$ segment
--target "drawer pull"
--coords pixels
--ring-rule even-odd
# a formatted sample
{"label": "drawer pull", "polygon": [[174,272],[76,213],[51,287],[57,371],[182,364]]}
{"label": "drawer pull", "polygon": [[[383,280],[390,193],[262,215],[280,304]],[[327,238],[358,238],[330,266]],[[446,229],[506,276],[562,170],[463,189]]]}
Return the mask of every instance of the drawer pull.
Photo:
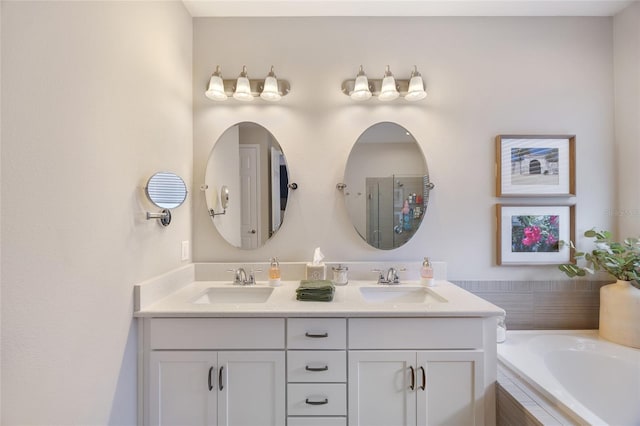
{"label": "drawer pull", "polygon": [[422,370],[422,384],[420,387],[420,389],[424,391],[426,388],[426,374],[425,370],[423,366],[419,367],[419,370]]}
{"label": "drawer pull", "polygon": [[213,388],[212,381],[212,373],[214,368],[215,367],[211,366],[208,373],[208,389],[210,392]]}
{"label": "drawer pull", "polygon": [[415,390],[415,370],[412,365],[408,368],[411,370],[411,383],[409,387],[410,390]]}
{"label": "drawer pull", "polygon": [[219,370],[218,378],[219,386],[219,390],[222,391],[224,387],[223,384],[222,378],[223,370],[224,366],[221,366]]}
{"label": "drawer pull", "polygon": [[307,365],[306,367],[305,365],[305,370],[315,372],[323,371],[327,371],[329,367],[326,365],[323,367],[311,367]]}
{"label": "drawer pull", "polygon": [[308,333],[310,332],[305,332],[305,336],[311,338],[326,338],[328,337],[328,333],[327,332],[320,334]]}
{"label": "drawer pull", "polygon": [[311,405],[323,405],[328,404],[328,400],[326,397],[324,400],[320,401],[312,401],[307,398],[305,401],[306,404]]}

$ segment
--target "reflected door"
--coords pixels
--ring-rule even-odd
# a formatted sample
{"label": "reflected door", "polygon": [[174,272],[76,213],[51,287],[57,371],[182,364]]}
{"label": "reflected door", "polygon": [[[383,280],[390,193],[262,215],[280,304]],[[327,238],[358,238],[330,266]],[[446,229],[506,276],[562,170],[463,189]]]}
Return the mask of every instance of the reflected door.
{"label": "reflected door", "polygon": [[239,146],[240,156],[241,210],[241,247],[244,249],[253,249],[259,246],[259,198],[259,145],[247,144]]}

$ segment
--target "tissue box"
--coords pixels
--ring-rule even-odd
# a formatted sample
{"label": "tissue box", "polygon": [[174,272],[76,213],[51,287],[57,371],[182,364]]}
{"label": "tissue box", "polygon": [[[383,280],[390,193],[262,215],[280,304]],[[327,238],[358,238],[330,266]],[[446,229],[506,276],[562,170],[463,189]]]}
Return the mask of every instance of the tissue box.
{"label": "tissue box", "polygon": [[326,280],[326,268],[324,264],[315,265],[311,264],[306,264],[306,280]]}

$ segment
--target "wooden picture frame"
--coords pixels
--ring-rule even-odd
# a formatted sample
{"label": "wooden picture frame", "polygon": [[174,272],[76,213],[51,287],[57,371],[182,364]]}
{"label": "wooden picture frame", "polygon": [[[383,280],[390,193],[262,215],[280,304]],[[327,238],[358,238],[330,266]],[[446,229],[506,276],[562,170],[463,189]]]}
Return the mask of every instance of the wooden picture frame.
{"label": "wooden picture frame", "polygon": [[[496,204],[497,226],[497,236],[496,245],[497,265],[554,265],[574,262],[572,250],[568,241],[575,241],[575,205],[510,205]],[[566,244],[559,244],[562,240]]]}
{"label": "wooden picture frame", "polygon": [[498,197],[519,197],[523,196],[538,197],[561,196],[576,196],[575,161],[575,135],[498,135],[495,140],[496,146],[496,193]]}

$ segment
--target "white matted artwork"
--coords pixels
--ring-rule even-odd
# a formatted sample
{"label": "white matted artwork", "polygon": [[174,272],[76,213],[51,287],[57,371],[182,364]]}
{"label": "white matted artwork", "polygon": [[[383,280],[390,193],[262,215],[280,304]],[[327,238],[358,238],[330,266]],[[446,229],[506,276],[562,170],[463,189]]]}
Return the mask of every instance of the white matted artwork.
{"label": "white matted artwork", "polygon": [[522,136],[500,135],[496,137],[496,167],[497,175],[496,190],[497,196],[575,196],[575,136]]}
{"label": "white matted artwork", "polygon": [[569,263],[573,261],[569,241],[574,241],[574,228],[575,206],[567,206],[506,205],[496,204],[497,222],[497,265],[545,265]]}

